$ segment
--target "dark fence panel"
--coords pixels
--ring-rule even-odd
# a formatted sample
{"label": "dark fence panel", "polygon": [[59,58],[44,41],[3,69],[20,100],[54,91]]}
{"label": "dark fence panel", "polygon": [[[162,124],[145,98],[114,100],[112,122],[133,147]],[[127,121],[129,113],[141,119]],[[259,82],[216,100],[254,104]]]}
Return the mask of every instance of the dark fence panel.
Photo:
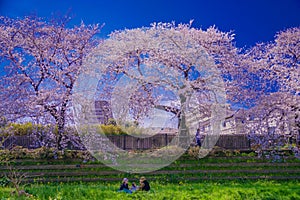
{"label": "dark fence panel", "polygon": [[217,142],[216,146],[227,149],[232,149],[249,150],[250,148],[250,141],[248,137],[249,136],[244,134],[241,134],[237,135],[220,135],[220,137],[218,141]]}
{"label": "dark fence panel", "polygon": [[3,141],[2,146],[2,147],[0,145],[0,148],[3,148],[10,149],[14,147],[15,146],[20,146],[31,149],[35,146],[35,137],[29,136],[12,136],[14,137],[9,137],[4,139],[0,137],[0,141]]}
{"label": "dark fence panel", "polygon": [[[173,139],[177,140],[176,135],[164,134],[159,134],[151,137],[145,138],[141,138],[135,137],[128,135],[118,135],[108,136],[112,143],[118,147],[125,150],[138,150],[151,149],[160,148],[165,146],[169,144]],[[233,149],[250,150],[250,141],[247,135],[240,134],[242,135],[221,135],[219,139],[216,144],[216,146],[226,149]],[[35,138],[32,136],[15,136],[7,139],[2,143],[2,148],[10,149],[14,146],[20,146],[28,148],[33,148],[35,143]],[[71,145],[68,145],[68,149],[75,149],[77,148]],[[194,141],[191,145],[195,145]],[[1,137],[0,140],[1,142]]]}
{"label": "dark fence panel", "polygon": [[160,134],[159,135],[155,135],[151,137],[145,138],[141,138],[135,137],[128,135],[124,135],[108,136],[108,137],[112,143],[113,143],[118,147],[125,150],[138,149],[151,149],[163,147],[168,145],[172,140],[175,136],[176,135]]}

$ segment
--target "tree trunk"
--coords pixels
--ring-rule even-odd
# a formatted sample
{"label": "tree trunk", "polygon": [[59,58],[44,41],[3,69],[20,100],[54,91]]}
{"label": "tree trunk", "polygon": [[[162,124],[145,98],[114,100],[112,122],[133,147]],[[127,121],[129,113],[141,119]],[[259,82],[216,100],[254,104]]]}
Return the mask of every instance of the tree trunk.
{"label": "tree trunk", "polygon": [[65,123],[64,117],[60,116],[57,121],[56,123],[58,128],[57,136],[56,140],[57,144],[56,143],[57,149],[58,150],[63,150],[62,138],[63,138]]}
{"label": "tree trunk", "polygon": [[57,138],[57,149],[59,150],[63,150],[64,146],[62,143],[65,127],[66,120],[65,115],[66,115],[67,105],[69,101],[70,91],[72,90],[68,90],[68,93],[66,95],[61,107],[61,110],[59,112],[59,116],[57,122],[58,129]]}
{"label": "tree trunk", "polygon": [[178,142],[179,142],[178,146],[185,149],[189,147],[190,145],[190,137],[189,130],[186,124],[186,116],[184,108],[186,101],[186,97],[184,95],[180,95],[181,107],[181,111],[178,124],[179,124],[179,136],[178,134],[179,139]]}

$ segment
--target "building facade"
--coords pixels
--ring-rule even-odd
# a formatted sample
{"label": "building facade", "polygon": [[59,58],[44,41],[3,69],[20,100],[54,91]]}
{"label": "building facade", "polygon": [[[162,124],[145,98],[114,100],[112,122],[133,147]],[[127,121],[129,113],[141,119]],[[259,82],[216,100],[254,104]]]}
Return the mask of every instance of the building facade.
{"label": "building facade", "polygon": [[95,113],[100,124],[107,124],[109,121],[109,119],[113,119],[113,116],[110,103],[108,101],[100,100],[102,101],[97,100],[99,101],[95,101]]}
{"label": "building facade", "polygon": [[[227,135],[240,134],[244,134],[246,133],[245,128],[245,124],[244,126],[245,120],[245,111],[241,109],[236,111],[231,110],[227,110],[226,116],[225,119],[220,128],[221,130],[220,135]],[[201,135],[205,135],[211,132],[211,123],[210,118],[205,118],[199,122],[199,130]]]}

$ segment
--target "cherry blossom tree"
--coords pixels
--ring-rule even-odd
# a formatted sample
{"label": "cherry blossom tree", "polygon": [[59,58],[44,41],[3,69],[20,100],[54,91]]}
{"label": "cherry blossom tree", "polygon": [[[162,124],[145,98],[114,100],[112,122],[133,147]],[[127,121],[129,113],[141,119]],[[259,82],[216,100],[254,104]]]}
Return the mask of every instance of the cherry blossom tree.
{"label": "cherry blossom tree", "polygon": [[[158,96],[155,96],[155,87],[163,85],[171,88],[182,89],[188,86],[191,90],[198,91],[198,100],[209,101],[211,95],[205,94],[210,89],[204,84],[215,78],[214,76],[208,77],[201,76],[195,68],[197,60],[202,56],[207,58],[207,63],[201,63],[198,65],[215,65],[218,72],[217,76],[221,76],[228,91],[232,89],[234,84],[239,85],[227,77],[233,74],[237,74],[238,62],[238,49],[233,45],[234,34],[221,32],[213,26],[205,30],[200,30],[191,27],[191,24],[181,24],[177,26],[173,23],[154,23],[150,29],[137,29],[114,32],[103,47],[96,49],[95,54],[99,51],[105,51],[105,55],[110,53],[105,71],[111,73],[104,82],[119,80],[120,76],[125,76],[141,82],[141,87],[139,87],[131,97],[129,103],[132,109],[132,113],[136,120],[148,111],[147,107],[154,107],[174,114],[180,119],[180,108],[175,105],[161,105]],[[162,42],[159,37],[154,34],[162,33],[165,34],[163,39],[171,41],[173,46],[170,51],[168,44]],[[104,93],[102,95],[106,98],[112,94],[111,84],[107,84],[110,89],[106,90],[102,88]],[[199,49],[193,49],[187,45],[198,44]],[[151,66],[151,78],[145,66]],[[150,47],[150,43],[154,41],[156,47]],[[177,41],[181,36],[184,41]],[[155,66],[160,66],[162,69],[156,69]],[[171,79],[177,76],[182,79]],[[134,48],[128,50],[129,46]],[[158,80],[162,84],[157,84]],[[170,74],[174,72],[179,74]],[[118,43],[113,41],[120,41]],[[183,104],[183,98],[181,104]]]}
{"label": "cherry blossom tree", "polygon": [[65,17],[47,22],[40,18],[34,17],[26,17],[22,19],[13,19],[5,17],[0,17],[0,50],[1,66],[5,71],[1,78],[1,110],[9,120],[13,121],[17,119],[28,120],[29,118],[41,120],[38,122],[55,122],[58,128],[57,146],[60,150],[64,128],[68,119],[68,110],[75,81],[81,70],[83,60],[86,55],[93,47],[100,42],[94,37],[99,31],[100,27],[97,25],[86,25],[82,22],[79,26],[75,26],[72,28],[67,28],[68,17]]}
{"label": "cherry blossom tree", "polygon": [[[182,154],[189,146],[199,125],[199,118],[211,117],[212,125],[214,134],[210,134],[211,140],[204,140],[200,154],[204,157],[214,145],[218,138],[222,118],[225,118],[226,90],[231,92],[229,96],[233,96],[238,90],[234,89],[233,85],[239,86],[238,82],[231,77],[237,77],[239,60],[238,51],[233,42],[234,37],[233,33],[224,33],[213,27],[204,30],[192,28],[192,24],[154,23],[148,28],[139,28],[115,32],[88,56],[86,60],[84,74],[78,79],[87,81],[79,81],[76,96],[77,108],[76,117],[83,130],[82,135],[86,135],[85,127],[94,123],[92,113],[93,108],[89,106],[94,99],[96,84],[99,91],[97,98],[109,101],[112,107],[113,115],[118,125],[125,126],[128,121],[144,129],[143,132],[154,134],[158,131],[147,127],[163,128],[164,124],[157,120],[160,116],[156,114],[160,111],[172,115],[173,119],[177,119],[178,139],[171,142]],[[166,152],[162,153],[167,161],[174,159],[178,155],[166,148]],[[134,162],[131,158],[125,157],[123,163]],[[97,146],[90,145],[93,150]],[[119,159],[124,154],[121,151]],[[151,163],[151,154],[148,159]],[[149,122],[154,122],[148,126]]]}
{"label": "cherry blossom tree", "polygon": [[278,150],[284,146],[287,146],[295,152],[296,156],[299,155],[300,121],[300,66],[300,28],[292,28],[279,32],[275,37],[275,41],[265,44],[259,44],[252,48],[244,55],[246,59],[244,60],[250,72],[255,73],[257,82],[262,82],[261,90],[255,92],[260,94],[255,97],[256,105],[248,111],[252,119],[257,119],[255,123],[249,121],[248,127],[253,134],[263,134],[264,137],[253,136],[255,143],[259,145],[260,150],[265,149],[274,149]]}

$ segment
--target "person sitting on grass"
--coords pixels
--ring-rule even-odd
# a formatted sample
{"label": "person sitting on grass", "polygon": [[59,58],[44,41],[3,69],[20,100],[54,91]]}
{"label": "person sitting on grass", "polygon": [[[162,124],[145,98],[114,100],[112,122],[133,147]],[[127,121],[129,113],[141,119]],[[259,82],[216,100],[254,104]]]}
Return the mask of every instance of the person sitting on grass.
{"label": "person sitting on grass", "polygon": [[140,180],[140,188],[139,186],[138,190],[143,191],[149,191],[150,189],[150,185],[148,181],[147,181],[145,177],[141,177]]}
{"label": "person sitting on grass", "polygon": [[137,187],[135,181],[134,183],[133,181],[132,186],[130,190],[133,192],[137,190],[139,188]]}
{"label": "person sitting on grass", "polygon": [[126,178],[124,178],[120,187],[119,191],[122,191],[126,193],[132,193],[129,189],[128,183],[128,179]]}

